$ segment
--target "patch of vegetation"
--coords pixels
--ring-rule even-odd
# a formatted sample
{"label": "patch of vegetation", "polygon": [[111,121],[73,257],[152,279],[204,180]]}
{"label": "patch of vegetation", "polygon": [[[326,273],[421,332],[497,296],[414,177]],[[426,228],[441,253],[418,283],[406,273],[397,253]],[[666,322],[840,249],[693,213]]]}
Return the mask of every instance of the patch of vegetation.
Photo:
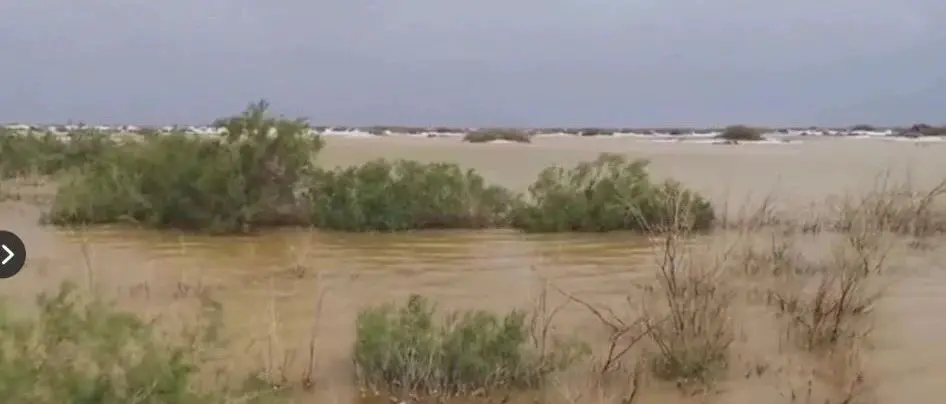
{"label": "patch of vegetation", "polygon": [[376,127],[371,127],[364,129],[364,131],[372,135],[379,136],[385,136],[389,134],[389,130],[387,128],[374,126]]}
{"label": "patch of vegetation", "polygon": [[568,231],[601,232],[620,230],[643,231],[659,228],[667,228],[671,223],[697,230],[705,230],[711,227],[715,219],[714,209],[710,202],[700,195],[673,181],[658,183],[652,181],[646,169],[648,164],[647,160],[629,160],[622,156],[613,154],[602,154],[596,161],[580,163],[572,168],[552,167],[543,170],[529,189],[530,200],[516,210],[513,219],[513,226],[529,232],[564,232]]}
{"label": "patch of vegetation", "polygon": [[877,128],[871,125],[865,124],[860,124],[852,126],[848,129],[851,131],[866,131],[870,132],[878,130],[877,129]]}
{"label": "patch of vegetation", "polygon": [[600,128],[583,128],[579,130],[580,136],[612,136],[616,132],[614,129]]}
{"label": "patch of vegetation", "polygon": [[[154,325],[132,314],[120,311],[99,299],[83,299],[72,284],[64,284],[56,294],[39,296],[37,302],[39,313],[34,317],[15,316],[7,306],[0,311],[0,392],[5,402],[47,404],[70,403],[129,403],[134,402],[180,404],[225,403],[237,397],[248,397],[247,392],[234,390],[221,383],[210,385],[198,381],[202,369],[210,365],[204,354],[218,342],[219,317],[211,316],[220,308],[208,300],[205,308],[209,321],[197,328],[186,330],[182,335],[168,336],[157,331]],[[168,338],[178,338],[176,343]]]}
{"label": "patch of vegetation", "polygon": [[946,126],[933,126],[925,124],[916,124],[908,128],[901,129],[897,132],[897,136],[914,138],[918,137],[937,136],[946,136]]}
{"label": "patch of vegetation", "polygon": [[876,275],[881,263],[870,260],[869,255],[861,255],[868,260],[860,263],[839,256],[820,270],[810,269],[815,272],[816,288],[811,293],[795,288],[782,288],[771,292],[769,304],[775,309],[778,316],[786,321],[786,334],[804,349],[811,351],[831,350],[840,346],[846,346],[861,339],[867,332],[867,318],[874,304],[881,295],[864,290],[865,284]]}
{"label": "patch of vegetation", "polygon": [[117,147],[118,143],[105,133],[88,129],[73,131],[64,136],[49,132],[34,132],[22,133],[0,128],[0,162],[0,178],[20,177],[34,175],[53,175],[69,169],[80,168],[86,164],[103,158]]}
{"label": "patch of vegetation", "polygon": [[[546,170],[530,190],[534,201],[524,205],[521,196],[501,187],[487,185],[481,175],[453,164],[377,160],[353,167],[328,170],[315,168],[314,158],[324,145],[320,137],[311,135],[306,122],[269,116],[265,102],[250,105],[241,115],[215,121],[215,127],[224,129],[222,136],[202,136],[179,131],[120,143],[98,133],[75,133],[69,143],[43,137],[25,137],[10,144],[50,158],[38,160],[44,172],[65,172],[43,221],[57,225],[128,223],[150,227],[187,229],[213,233],[249,232],[262,227],[312,225],[321,228],[348,231],[398,231],[424,229],[517,227],[529,231],[590,231],[633,230],[659,224],[682,211],[698,229],[708,228],[713,219],[712,207],[704,199],[672,181],[653,185],[645,170],[646,163],[630,163],[612,155],[567,171],[557,167]],[[23,172],[30,165],[24,161],[10,166]]]}
{"label": "patch of vegetation", "polygon": [[647,358],[655,375],[662,379],[679,382],[693,382],[706,383],[728,367],[730,348],[735,339],[730,310],[734,295],[724,282],[720,282],[721,267],[709,260],[697,260],[682,244],[682,232],[669,232],[664,235],[659,251],[656,285],[645,289],[649,294],[649,301],[667,302],[659,307],[646,309],[642,320],[646,330],[646,335],[655,349]]}
{"label": "patch of vegetation", "polygon": [[244,114],[215,121],[215,126],[225,128],[228,134],[221,138],[205,138],[183,133],[152,137],[122,146],[122,151],[88,164],[61,184],[51,208],[45,218],[48,222],[60,225],[132,222],[155,227],[169,227],[217,232],[245,232],[261,226],[297,223],[307,217],[297,197],[304,175],[312,169],[313,155],[324,146],[320,137],[309,135],[307,122],[272,117],[267,114],[268,103],[262,101],[248,107]]}
{"label": "patch of vegetation", "polygon": [[487,185],[482,177],[472,170],[463,171],[457,164],[437,163],[426,164],[408,160],[389,161],[380,159],[358,166],[318,172],[310,183],[312,223],[319,228],[349,231],[395,231],[420,229],[475,228],[497,227],[505,224],[518,199],[512,192],[500,187]]}
{"label": "patch of vegetation", "polygon": [[733,125],[725,128],[716,138],[732,141],[755,141],[764,140],[763,134],[762,130],[744,125]]}
{"label": "patch of vegetation", "polygon": [[867,227],[875,232],[889,233],[922,238],[946,233],[946,181],[941,182],[935,186],[924,190],[918,190],[908,183],[897,184],[889,182],[887,178],[883,178],[868,192],[855,198],[843,198],[837,206],[837,214],[829,220],[828,227],[833,230],[846,233]]}
{"label": "patch of vegetation", "polygon": [[635,397],[638,386],[636,382],[641,372],[647,371],[658,379],[672,382],[681,387],[689,385],[709,385],[730,366],[730,347],[735,341],[735,330],[731,308],[735,293],[722,278],[725,273],[724,262],[716,257],[697,256],[685,242],[689,231],[681,226],[672,226],[675,230],[653,235],[657,241],[654,250],[657,265],[655,277],[628,286],[637,291],[626,299],[630,309],[638,314],[627,317],[610,308],[598,308],[572,295],[567,296],[582,305],[610,331],[607,355],[602,357],[594,368],[602,376],[614,374],[626,365],[633,369],[634,389],[628,396]]}
{"label": "patch of vegetation", "polygon": [[463,141],[473,143],[483,143],[501,140],[522,143],[531,143],[531,135],[524,131],[511,129],[480,129],[468,133],[464,136]]}
{"label": "patch of vegetation", "polygon": [[[767,282],[766,303],[783,323],[785,336],[803,350],[823,352],[852,348],[866,337],[870,330],[870,318],[873,306],[882,295],[874,280],[887,269],[887,254],[889,250],[881,241],[885,232],[868,225],[846,231],[837,242],[831,243],[829,256],[816,256],[797,247],[795,238],[787,231],[774,234],[770,243],[759,250],[751,246],[741,266],[752,276],[770,276],[773,281]],[[865,225],[875,220],[864,220]]]}
{"label": "patch of vegetation", "polygon": [[356,341],[354,351],[354,361],[359,382],[375,391],[384,390],[448,396],[486,393],[497,390],[533,388],[540,386],[551,373],[565,368],[587,353],[587,347],[576,342],[563,340],[545,341],[545,335],[530,327],[532,320],[525,312],[514,311],[502,316],[483,311],[453,312],[442,316],[437,313],[435,306],[420,296],[412,295],[403,307],[385,305],[360,312],[356,321]]}

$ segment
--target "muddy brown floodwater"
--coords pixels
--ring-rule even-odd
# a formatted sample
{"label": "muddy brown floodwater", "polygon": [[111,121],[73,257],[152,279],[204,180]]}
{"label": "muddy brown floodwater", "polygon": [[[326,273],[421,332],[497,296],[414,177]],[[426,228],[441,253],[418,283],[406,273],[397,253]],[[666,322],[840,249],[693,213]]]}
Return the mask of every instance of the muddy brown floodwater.
{"label": "muddy brown floodwater", "polygon": [[[303,366],[311,336],[316,335],[318,395],[333,402],[350,402],[357,394],[350,386],[350,355],[355,315],[360,308],[417,293],[429,296],[448,308],[478,308],[504,310],[528,305],[540,274],[553,280],[558,286],[600,303],[620,302],[628,292],[627,280],[647,272],[652,260],[646,240],[623,234],[528,236],[509,231],[431,232],[391,235],[341,234],[281,230],[256,237],[203,237],[165,232],[92,229],[81,232],[38,226],[39,208],[23,202],[7,201],[0,212],[0,226],[20,234],[29,249],[29,264],[17,277],[0,282],[0,292],[15,299],[27,299],[67,278],[93,283],[117,297],[121,305],[151,313],[173,313],[176,296],[197,288],[209,288],[224,305],[227,329],[235,341],[231,356],[232,367],[249,369],[264,361],[270,346],[279,358],[295,357],[291,373]],[[320,160],[325,165],[355,164],[378,157],[455,162],[477,170],[494,183],[524,190],[543,167],[589,159],[604,151],[650,158],[654,175],[675,178],[732,207],[775,192],[781,200],[802,206],[835,193],[867,189],[885,169],[897,175],[909,174],[917,186],[928,186],[946,177],[946,144],[919,146],[909,143],[863,140],[806,138],[802,144],[733,146],[647,143],[632,139],[547,138],[529,144],[463,144],[451,139],[378,138],[331,138]],[[946,280],[946,248],[942,242],[932,250],[915,251],[898,258],[912,269],[895,282],[881,304],[866,363],[878,403],[933,403],[946,396]],[[783,386],[734,382],[724,388],[717,402],[747,403],[786,402]],[[595,322],[576,308],[560,317],[560,330],[594,330]]]}

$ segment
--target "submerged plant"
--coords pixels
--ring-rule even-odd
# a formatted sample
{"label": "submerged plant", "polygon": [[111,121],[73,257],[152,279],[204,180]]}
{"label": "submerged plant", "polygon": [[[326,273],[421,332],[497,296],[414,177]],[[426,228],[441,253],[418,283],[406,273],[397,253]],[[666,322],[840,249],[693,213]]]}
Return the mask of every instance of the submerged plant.
{"label": "submerged plant", "polygon": [[207,365],[202,352],[218,342],[219,319],[215,314],[220,308],[211,301],[205,301],[206,321],[200,327],[189,329],[173,341],[152,324],[131,313],[123,312],[97,298],[83,298],[73,284],[66,283],[57,293],[40,295],[37,299],[38,316],[17,316],[4,306],[0,312],[0,392],[5,402],[47,404],[70,403],[124,403],[137,402],[178,404],[221,403],[228,402],[229,389],[221,385],[211,389],[198,383],[200,368]]}
{"label": "submerged plant", "polygon": [[313,223],[320,228],[351,231],[395,231],[421,229],[482,228],[500,226],[504,224],[516,199],[510,191],[500,187],[486,185],[485,180],[472,170],[462,170],[457,164],[439,163],[427,164],[405,160],[391,161],[380,159],[358,166],[321,172],[314,177],[310,189],[312,201]]}
{"label": "submerged plant", "polygon": [[653,183],[646,169],[649,161],[643,160],[629,160],[616,154],[603,154],[593,162],[583,162],[569,169],[558,167],[547,168],[541,172],[538,179],[529,189],[531,200],[515,212],[513,226],[531,232],[590,231],[597,232],[620,230],[644,231],[671,223],[697,230],[703,230],[710,227],[715,218],[713,207],[705,198],[673,181]]}
{"label": "submerged plant", "polygon": [[485,143],[500,140],[521,143],[531,143],[531,135],[525,131],[510,129],[481,129],[467,133],[464,137],[462,141],[473,143]]}
{"label": "submerged plant", "polygon": [[73,173],[60,187],[46,219],[55,224],[105,223],[128,221],[156,227],[173,227],[218,232],[248,231],[255,227],[297,221],[305,216],[296,196],[304,175],[311,170],[313,156],[323,145],[321,138],[309,136],[306,121],[271,117],[267,114],[268,104],[262,101],[251,105],[241,115],[219,120],[216,125],[227,130],[224,138],[205,138],[182,132],[150,137],[121,146],[121,152],[109,155]]}
{"label": "submerged plant", "polygon": [[356,322],[356,342],[354,350],[354,361],[360,382],[374,389],[415,392],[425,394],[469,394],[479,391],[538,387],[550,373],[565,368],[586,352],[586,346],[573,342],[559,342],[545,352],[533,343],[537,336],[529,326],[529,317],[525,312],[513,311],[505,315],[498,315],[483,311],[454,312],[439,316],[434,305],[421,296],[412,295],[404,306],[383,305],[360,312]]}

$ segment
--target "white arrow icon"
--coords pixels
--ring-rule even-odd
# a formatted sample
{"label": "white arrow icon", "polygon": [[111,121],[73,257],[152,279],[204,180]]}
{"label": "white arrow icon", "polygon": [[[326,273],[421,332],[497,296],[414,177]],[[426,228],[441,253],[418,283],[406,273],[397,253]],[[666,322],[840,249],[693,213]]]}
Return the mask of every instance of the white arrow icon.
{"label": "white arrow icon", "polygon": [[0,249],[1,247],[7,254],[6,258],[4,258],[0,264],[1,265],[6,265],[15,255],[5,244],[4,245],[0,245]]}

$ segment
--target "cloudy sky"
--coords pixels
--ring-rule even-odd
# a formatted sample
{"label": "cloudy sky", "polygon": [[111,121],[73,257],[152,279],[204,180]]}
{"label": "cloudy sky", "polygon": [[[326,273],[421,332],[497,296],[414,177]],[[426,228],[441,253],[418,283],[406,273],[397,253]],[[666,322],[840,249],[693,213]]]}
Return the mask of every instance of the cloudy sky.
{"label": "cloudy sky", "polygon": [[203,123],[243,108],[250,101],[267,97],[278,112],[307,117],[318,124],[346,124],[584,126],[699,126],[737,123],[766,124],[946,123],[946,0],[451,0],[33,0],[0,2],[0,122]]}

